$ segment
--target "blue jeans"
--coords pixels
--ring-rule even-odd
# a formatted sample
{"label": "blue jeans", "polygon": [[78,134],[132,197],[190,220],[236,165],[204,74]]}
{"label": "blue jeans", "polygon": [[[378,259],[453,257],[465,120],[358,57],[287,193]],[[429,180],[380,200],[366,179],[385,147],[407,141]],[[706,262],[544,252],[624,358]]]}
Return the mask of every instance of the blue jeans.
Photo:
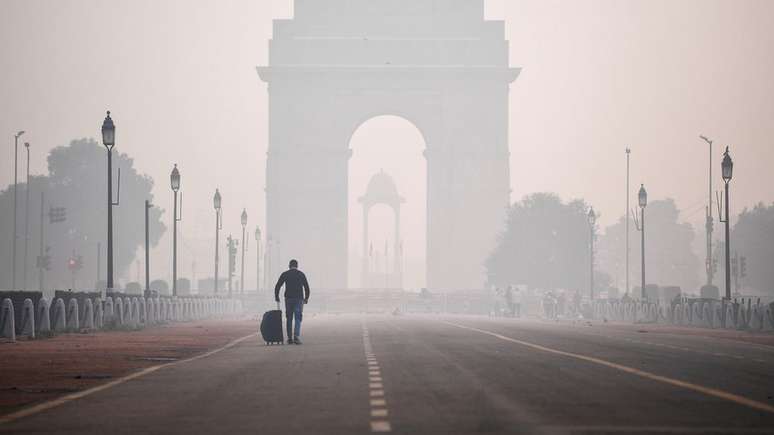
{"label": "blue jeans", "polygon": [[[285,298],[286,310],[286,327],[288,339],[292,338],[300,338],[304,300],[300,298]],[[293,319],[295,319],[295,333],[293,333]]]}

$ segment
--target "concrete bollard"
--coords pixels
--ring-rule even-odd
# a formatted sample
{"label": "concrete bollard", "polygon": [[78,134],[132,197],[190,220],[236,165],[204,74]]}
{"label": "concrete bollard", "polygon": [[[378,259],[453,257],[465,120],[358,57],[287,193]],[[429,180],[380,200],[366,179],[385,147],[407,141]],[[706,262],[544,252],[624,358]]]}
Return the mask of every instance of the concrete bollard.
{"label": "concrete bollard", "polygon": [[138,297],[139,305],[139,318],[138,320],[141,325],[145,325],[148,323],[147,320],[147,307],[146,300],[144,297],[140,297],[139,299]]}
{"label": "concrete bollard", "polygon": [[82,327],[88,330],[95,330],[94,314],[93,303],[91,298],[86,298],[84,302],[84,310]]}
{"label": "concrete bollard", "polygon": [[714,328],[714,322],[713,307],[711,301],[703,304],[703,326],[709,328]]}
{"label": "concrete bollard", "polygon": [[104,316],[103,303],[99,298],[95,298],[93,303],[94,307],[94,325],[95,329],[100,329],[100,330],[104,328]]}
{"label": "concrete bollard", "polygon": [[735,316],[734,303],[726,303],[725,306],[725,324],[723,325],[725,329],[736,329]]}
{"label": "concrete bollard", "polygon": [[132,305],[133,323],[135,327],[139,327],[140,325],[141,314],[140,311],[140,304],[139,299],[138,297],[134,297],[133,299],[132,297]]}
{"label": "concrete bollard", "polygon": [[80,329],[79,322],[79,311],[78,302],[76,298],[71,298],[68,305],[67,314],[67,322],[66,326],[69,331],[77,331]]}
{"label": "concrete bollard", "polygon": [[12,341],[16,341],[14,310],[13,304],[10,298],[4,298],[0,307],[0,336],[10,339]]}
{"label": "concrete bollard", "polygon": [[105,298],[103,317],[103,322],[110,322],[114,320],[115,316],[115,309],[113,297],[109,296]]}
{"label": "concrete bollard", "polygon": [[21,335],[26,336],[30,338],[35,338],[35,312],[34,305],[31,299],[28,298],[23,301],[21,324]]}
{"label": "concrete bollard", "polygon": [[122,326],[125,322],[125,308],[124,303],[121,297],[116,297],[114,301],[114,320],[117,326]]}
{"label": "concrete bollard", "polygon": [[57,298],[54,303],[53,318],[53,330],[56,332],[63,332],[66,330],[67,324],[66,310],[63,298]]}
{"label": "concrete bollard", "polygon": [[50,305],[48,301],[45,297],[41,297],[38,303],[37,313],[36,318],[37,322],[38,332],[43,333],[48,333],[51,331],[50,310]]}
{"label": "concrete bollard", "polygon": [[54,301],[54,305],[53,324],[54,332],[64,332],[67,328],[67,312],[64,305],[64,299],[58,298]]}
{"label": "concrete bollard", "polygon": [[137,327],[135,320],[136,320],[135,309],[132,299],[128,297],[124,299],[125,308],[124,306],[125,314],[124,312],[125,323],[128,327],[133,328]]}

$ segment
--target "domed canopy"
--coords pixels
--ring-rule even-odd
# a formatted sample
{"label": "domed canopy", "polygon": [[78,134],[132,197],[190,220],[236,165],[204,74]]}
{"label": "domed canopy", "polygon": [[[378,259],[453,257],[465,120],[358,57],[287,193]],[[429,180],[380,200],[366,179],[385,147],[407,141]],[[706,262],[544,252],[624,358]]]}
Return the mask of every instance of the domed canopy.
{"label": "domed canopy", "polygon": [[372,177],[367,186],[365,194],[357,200],[367,206],[379,203],[386,204],[397,207],[406,200],[399,194],[393,178],[382,170]]}

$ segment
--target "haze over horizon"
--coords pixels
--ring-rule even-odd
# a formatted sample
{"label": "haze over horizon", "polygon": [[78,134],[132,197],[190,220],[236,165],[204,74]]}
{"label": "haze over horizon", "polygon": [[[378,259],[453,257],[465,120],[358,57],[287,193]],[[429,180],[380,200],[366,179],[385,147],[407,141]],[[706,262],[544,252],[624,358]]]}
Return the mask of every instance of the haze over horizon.
{"label": "haze over horizon", "polygon": [[[774,3],[765,1],[629,1],[595,0],[583,1],[487,1],[489,19],[505,20],[512,66],[524,68],[510,90],[511,202],[537,191],[557,192],[563,199],[582,198],[596,207],[603,227],[624,214],[625,147],[632,148],[632,199],[640,183],[645,183],[652,199],[675,198],[684,219],[701,232],[707,193],[707,147],[697,136],[702,133],[715,140],[713,168],[716,188],[720,189],[719,164],[722,148],[729,144],[736,164],[732,215],[759,202],[774,202],[773,140],[774,134],[774,31],[768,21],[774,14]],[[6,0],[0,20],[0,67],[5,75],[0,87],[4,115],[0,124],[9,144],[0,175],[3,188],[13,181],[13,132],[27,130],[24,140],[31,142],[32,174],[45,173],[45,156],[52,148],[82,137],[97,137],[105,110],[111,110],[117,126],[117,151],[131,155],[137,168],[155,179],[154,202],[167,211],[163,219],[170,220],[172,199],[167,178],[174,162],[180,167],[186,200],[182,229],[181,276],[190,276],[191,262],[197,260],[200,278],[209,272],[213,219],[212,194],[217,186],[224,196],[224,233],[240,234],[239,214],[244,206],[250,216],[248,228],[264,224],[265,157],[268,134],[268,94],[254,67],[267,64],[272,19],[293,17],[292,1],[138,1],[134,2]],[[368,176],[377,168],[407,166],[421,171],[423,143],[417,143],[416,131],[400,119],[367,122],[353,139],[353,178],[349,198],[361,195]],[[419,259],[425,238],[422,206],[404,214],[404,239]],[[422,177],[393,173],[409,208],[423,203]],[[161,259],[170,253],[171,236],[168,232],[150,255]],[[358,234],[359,208],[350,203],[350,234]],[[398,142],[403,153],[367,153],[366,149],[388,149]],[[390,216],[383,215],[372,229],[390,229]],[[408,286],[420,287],[424,278],[416,276]],[[358,241],[350,238],[350,249],[359,249]],[[122,279],[135,279],[132,268]]]}

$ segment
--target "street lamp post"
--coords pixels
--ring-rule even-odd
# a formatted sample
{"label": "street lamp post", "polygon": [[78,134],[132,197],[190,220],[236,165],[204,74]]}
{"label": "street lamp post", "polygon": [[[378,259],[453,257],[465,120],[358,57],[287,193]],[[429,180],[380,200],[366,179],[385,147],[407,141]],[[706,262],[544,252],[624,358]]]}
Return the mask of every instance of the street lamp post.
{"label": "street lamp post", "polygon": [[[173,211],[173,261],[172,268],[173,272],[172,279],[172,283],[173,297],[177,295],[177,223],[182,219],[178,215],[178,192],[180,188],[180,174],[176,164],[175,164],[170,176],[171,189],[173,190],[173,198],[174,202]],[[181,194],[181,213],[182,211],[182,192]]]}
{"label": "street lamp post", "polygon": [[149,211],[152,206],[149,200],[145,200],[144,212],[145,228],[145,285],[146,297],[149,297],[149,290],[150,292],[149,283],[150,282],[149,275]]}
{"label": "street lamp post", "polygon": [[241,265],[240,286],[241,293],[244,294],[244,273],[245,265],[244,265],[246,245],[245,241],[245,232],[247,221],[248,216],[244,208],[241,215],[242,235]]}
{"label": "street lamp post", "polygon": [[712,149],[713,141],[702,135],[699,137],[709,145],[709,160],[708,205],[706,215],[706,221],[705,225],[706,235],[706,265],[707,285],[710,286],[713,284],[714,272],[714,268],[712,256],[712,234],[714,229],[712,211]]}
{"label": "street lamp post", "polygon": [[112,207],[118,205],[120,200],[120,167],[118,173],[118,189],[116,202],[113,202],[112,195],[112,150],[115,145],[115,126],[110,114],[107,110],[107,114],[103,122],[101,131],[103,143],[107,150],[107,169],[108,181],[107,185],[108,201],[108,214],[107,255],[107,278],[106,288],[108,292],[112,292],[114,285],[113,260],[113,237],[112,214]]}
{"label": "street lamp post", "polygon": [[14,137],[14,192],[13,199],[14,197],[13,220],[12,251],[12,290],[16,290],[16,253],[17,231],[17,201],[18,179],[18,140],[26,131],[19,131]]}
{"label": "street lamp post", "polygon": [[25,197],[26,195],[25,204],[25,239],[23,277],[23,290],[28,290],[28,280],[27,282],[28,274],[29,242],[29,223],[30,219],[29,212],[30,190],[30,146],[29,142],[25,142],[26,154],[26,180]]}
{"label": "street lamp post", "polygon": [[641,234],[641,299],[646,300],[646,292],[645,287],[646,283],[645,264],[645,209],[647,205],[647,192],[642,184],[638,194],[638,201],[640,209],[639,221],[637,218],[637,214],[634,212],[635,220],[635,225],[637,229]]}
{"label": "street lamp post", "polygon": [[595,235],[596,215],[592,206],[588,213],[588,220],[590,228],[590,298],[593,303],[594,295],[594,247]]}
{"label": "street lamp post", "polygon": [[721,214],[719,209],[719,220],[725,224],[725,300],[731,300],[731,286],[730,263],[730,237],[729,194],[729,186],[733,173],[733,162],[730,156],[728,147],[726,147],[721,165],[722,172],[722,176],[725,186],[725,205],[724,203],[725,219]]}
{"label": "street lamp post", "polygon": [[214,294],[218,294],[218,289],[219,283],[218,279],[219,265],[219,230],[222,229],[222,218],[221,220],[222,211],[221,207],[222,203],[222,197],[217,188],[213,198],[213,203],[216,214],[216,221],[215,244],[215,251],[214,284]]}
{"label": "street lamp post", "polygon": [[256,257],[257,261],[256,262],[256,289],[259,294],[261,289],[260,272],[261,248],[261,231],[259,226],[256,226],[255,234],[256,244],[256,253],[257,251]]}

